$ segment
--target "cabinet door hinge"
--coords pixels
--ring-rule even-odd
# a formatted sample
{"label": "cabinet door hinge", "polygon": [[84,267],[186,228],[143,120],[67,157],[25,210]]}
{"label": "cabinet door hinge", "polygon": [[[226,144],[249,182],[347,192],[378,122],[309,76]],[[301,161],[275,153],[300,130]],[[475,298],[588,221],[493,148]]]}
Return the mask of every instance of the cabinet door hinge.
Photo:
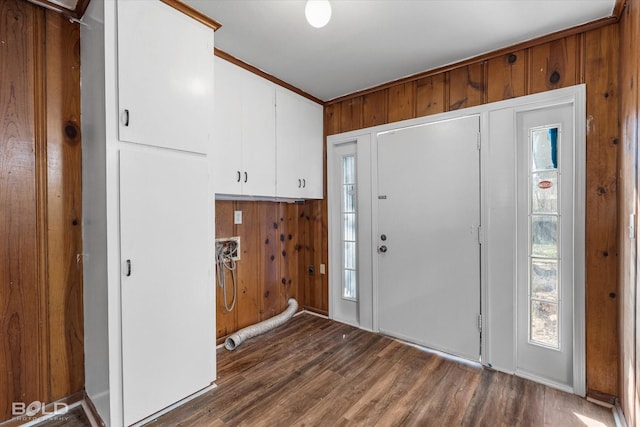
{"label": "cabinet door hinge", "polygon": [[478,244],[483,245],[484,235],[482,226],[478,226],[477,232]]}
{"label": "cabinet door hinge", "polygon": [[482,332],[482,314],[478,314],[478,322],[477,326],[479,331]]}
{"label": "cabinet door hinge", "polygon": [[481,148],[481,135],[479,132],[477,135],[477,150],[480,150]]}

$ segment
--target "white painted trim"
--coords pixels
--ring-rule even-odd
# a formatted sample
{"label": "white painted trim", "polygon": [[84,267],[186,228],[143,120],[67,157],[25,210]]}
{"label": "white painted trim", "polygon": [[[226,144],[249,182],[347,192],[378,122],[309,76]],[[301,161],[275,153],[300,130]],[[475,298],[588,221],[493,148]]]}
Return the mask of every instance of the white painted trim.
{"label": "white painted trim", "polygon": [[612,410],[615,422],[617,427],[626,427],[628,426],[624,412],[618,400],[617,399],[615,405]]}
{"label": "white painted trim", "polygon": [[551,387],[562,391],[570,393],[575,394],[574,389],[571,387],[540,377],[534,374],[529,373],[521,370],[517,370],[514,375],[529,380]]}

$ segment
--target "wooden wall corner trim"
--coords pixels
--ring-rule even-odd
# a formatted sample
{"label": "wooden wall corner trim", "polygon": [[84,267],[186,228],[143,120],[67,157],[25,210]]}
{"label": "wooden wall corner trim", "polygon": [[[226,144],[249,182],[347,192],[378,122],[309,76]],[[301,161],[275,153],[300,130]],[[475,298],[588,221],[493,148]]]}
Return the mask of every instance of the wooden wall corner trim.
{"label": "wooden wall corner trim", "polygon": [[[162,2],[187,15],[201,23],[211,28],[216,31],[221,28],[222,24],[204,14],[179,0],[161,0]],[[84,1],[80,0],[79,2]]]}
{"label": "wooden wall corner trim", "polygon": [[619,20],[621,17],[623,11],[626,6],[627,2],[627,0],[616,0],[615,3],[612,14],[612,16]]}

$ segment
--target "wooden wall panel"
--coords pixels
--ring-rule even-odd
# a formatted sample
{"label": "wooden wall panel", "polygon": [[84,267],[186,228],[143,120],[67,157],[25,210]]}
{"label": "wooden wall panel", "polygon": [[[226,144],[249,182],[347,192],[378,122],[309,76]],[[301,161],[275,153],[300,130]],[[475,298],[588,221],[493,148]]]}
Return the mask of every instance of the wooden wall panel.
{"label": "wooden wall panel", "polygon": [[80,38],[78,26],[59,14],[47,14],[46,25],[47,55],[46,59],[48,188],[47,206],[48,240],[49,352],[51,399],[58,400],[84,388],[84,368],[82,264],[76,254],[82,254],[82,233],[81,166],[82,162],[80,126],[80,94],[78,89],[80,84]]}
{"label": "wooden wall panel", "polygon": [[340,107],[340,103],[333,103],[335,104],[327,105],[324,109],[324,131],[325,135],[331,135],[336,134],[341,132],[340,128],[341,124]]}
{"label": "wooden wall panel", "polygon": [[455,69],[448,73],[449,102],[448,111],[484,104],[485,100],[484,73],[484,63],[477,63]]}
{"label": "wooden wall panel", "polygon": [[44,322],[40,308],[45,295],[37,274],[40,264],[37,231],[41,231],[43,226],[39,221],[36,205],[39,178],[36,166],[36,136],[34,95],[36,76],[42,77],[42,70],[37,69],[40,39],[34,29],[41,18],[36,7],[21,1],[1,1],[0,6],[0,38],[3,42],[0,55],[0,204],[2,211],[0,218],[0,302],[0,338],[0,420],[11,418],[11,403],[43,400],[47,397],[44,384],[46,378],[41,377],[41,333],[40,324]]}
{"label": "wooden wall panel", "polygon": [[580,82],[575,78],[578,71],[578,55],[577,36],[571,36],[533,47],[529,50],[530,54],[529,63],[530,68],[529,73],[529,88],[528,92],[530,94],[571,86]]}
{"label": "wooden wall panel", "polygon": [[[237,202],[236,209],[243,212],[243,223],[235,226],[236,231],[235,235],[239,236],[241,240],[241,257],[237,267],[237,328],[243,328],[261,321],[261,293],[266,279],[262,274],[262,266],[266,255],[274,252],[272,247],[278,244],[271,239],[266,245],[262,231],[264,230],[263,221],[269,221],[268,226],[278,225],[274,218],[261,218],[261,207],[265,202]],[[229,236],[216,236],[220,237],[231,237]]]}
{"label": "wooden wall panel", "polygon": [[412,81],[393,86],[388,89],[388,123],[414,118],[415,116],[415,100],[416,84]]}
{"label": "wooden wall panel", "polygon": [[445,111],[445,73],[440,73],[435,75],[423,78],[416,81],[416,117],[420,117],[440,113]]}
{"label": "wooden wall panel", "polygon": [[345,132],[356,129],[362,128],[363,124],[363,101],[361,96],[348,99],[340,103],[340,132]]}
{"label": "wooden wall panel", "polygon": [[495,102],[526,95],[527,61],[527,51],[523,49],[499,56],[488,60],[487,67],[487,102]]}
{"label": "wooden wall panel", "polygon": [[[328,250],[327,207],[326,202],[321,200],[315,200],[313,201],[306,201],[304,205],[304,215],[302,219],[307,230],[305,252],[305,266],[313,265],[319,270],[320,263],[327,265],[328,255]],[[304,283],[305,289],[304,308],[321,314],[328,315],[328,279],[326,274],[322,275],[319,271],[315,271],[313,275],[305,274],[306,279]]]}
{"label": "wooden wall panel", "polygon": [[[279,204],[268,202],[259,202],[260,207],[259,218],[260,228],[256,247],[260,254],[259,262],[261,266],[256,281],[263,283],[260,294],[260,320],[264,320],[282,312],[284,298],[281,270],[282,263],[292,262],[296,263],[296,258],[287,252],[285,246],[287,239],[287,229]],[[267,249],[262,252],[261,247]]]}
{"label": "wooden wall panel", "polygon": [[0,421],[11,418],[11,402],[54,401],[81,391],[84,385],[81,237],[81,156],[79,60],[79,26],[54,13],[20,0],[0,0],[0,165],[0,234],[3,238],[0,244],[0,329]]}
{"label": "wooden wall panel", "polygon": [[620,253],[619,268],[620,273],[618,294],[620,301],[619,325],[620,345],[619,393],[620,403],[625,415],[628,425],[637,425],[640,414],[640,402],[638,388],[640,371],[638,357],[638,314],[637,253],[638,240],[629,237],[630,215],[638,213],[638,153],[640,110],[638,83],[640,78],[640,61],[638,57],[638,45],[640,41],[640,2],[634,0],[628,2],[620,20],[620,108],[621,130],[619,149],[619,249]]}
{"label": "wooden wall panel", "polygon": [[[216,335],[219,342],[228,335],[240,329],[271,317],[283,311],[286,307],[288,297],[295,297],[301,307],[303,302],[300,268],[304,254],[304,246],[300,243],[304,237],[300,231],[299,207],[295,204],[260,201],[216,201],[216,238],[239,236],[241,240],[241,258],[237,263],[236,271],[237,283],[237,304],[229,313],[224,309],[223,293],[219,286],[215,289],[217,293]],[[231,303],[233,290],[232,276],[227,270],[226,275],[227,297],[228,307]],[[234,214],[236,210],[242,211],[243,223],[234,225]]]}
{"label": "wooden wall panel", "polygon": [[380,125],[387,123],[388,90],[384,89],[379,91],[364,95],[363,98],[363,127],[370,127]]}
{"label": "wooden wall panel", "polygon": [[586,325],[587,337],[587,388],[590,394],[617,395],[617,364],[618,356],[617,311],[617,274],[618,262],[617,255],[617,155],[619,135],[618,108],[619,104],[618,87],[618,26],[608,26],[586,33],[585,78],[589,89],[587,93],[587,133],[586,218],[586,300],[588,316]]}

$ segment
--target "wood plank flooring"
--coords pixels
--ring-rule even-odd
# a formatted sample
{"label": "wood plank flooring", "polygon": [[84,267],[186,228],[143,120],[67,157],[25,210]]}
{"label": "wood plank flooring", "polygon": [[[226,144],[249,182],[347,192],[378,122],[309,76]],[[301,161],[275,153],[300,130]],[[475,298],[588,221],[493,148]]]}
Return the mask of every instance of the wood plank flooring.
{"label": "wood plank flooring", "polygon": [[243,343],[233,353],[223,349],[218,350],[218,387],[149,423],[148,427],[173,426],[452,426],[615,426],[611,411],[580,398],[527,380],[486,369],[474,364],[457,362],[399,342],[389,338],[308,314],[301,314],[282,327]]}
{"label": "wood plank flooring", "polygon": [[385,337],[308,314],[301,314],[282,327],[244,343],[232,352],[222,349],[218,353],[218,388],[151,422],[149,426],[328,426],[373,425],[388,426],[405,425],[428,426],[556,426],[615,425],[611,411],[580,398],[524,379],[485,369],[476,365],[456,362]]}

